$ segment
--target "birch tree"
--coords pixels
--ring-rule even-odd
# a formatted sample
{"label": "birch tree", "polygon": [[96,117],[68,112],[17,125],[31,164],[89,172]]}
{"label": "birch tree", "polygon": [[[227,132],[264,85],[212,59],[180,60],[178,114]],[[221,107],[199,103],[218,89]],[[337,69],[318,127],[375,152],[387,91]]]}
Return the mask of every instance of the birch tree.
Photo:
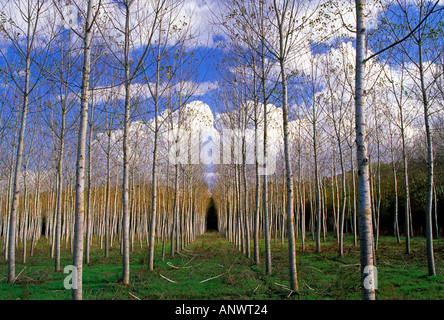
{"label": "birch tree", "polygon": [[[19,0],[12,3],[6,2],[2,3],[3,9],[7,19],[3,20],[1,26],[2,36],[6,38],[19,61],[12,60],[8,57],[6,52],[2,50],[1,54],[5,63],[11,79],[22,97],[22,105],[20,119],[20,127],[18,138],[15,160],[13,184],[12,183],[13,195],[12,204],[10,209],[8,251],[8,282],[11,283],[15,281],[15,259],[16,239],[17,225],[16,227],[17,211],[19,206],[20,184],[25,136],[30,95],[41,81],[42,70],[37,70],[31,78],[31,74],[35,65],[35,59],[39,54],[40,63],[44,64],[45,56],[51,41],[36,50],[36,45],[39,41],[38,34],[41,30],[40,24],[41,17],[46,8],[44,1],[40,1],[23,3]],[[15,69],[14,63],[18,63],[20,69]]]}
{"label": "birch tree", "polygon": [[81,99],[81,105],[79,129],[77,140],[76,180],[75,207],[74,247],[73,256],[73,265],[76,271],[76,275],[77,279],[73,278],[74,285],[72,291],[72,300],[82,300],[82,283],[83,266],[84,226],[85,198],[84,199],[85,181],[86,142],[87,137],[89,98],[89,91],[91,68],[91,52],[93,29],[94,22],[101,5],[101,0],[98,3],[94,0],[88,0],[85,22],[82,39],[83,41],[83,67],[82,74]]}
{"label": "birch tree", "polygon": [[302,2],[294,1],[283,1],[279,3],[274,0],[273,5],[275,16],[275,25],[278,36],[278,49],[274,50],[269,47],[272,53],[278,62],[280,67],[281,93],[281,99],[283,114],[284,153],[285,161],[286,183],[286,212],[288,235],[289,266],[290,288],[294,291],[298,291],[298,287],[296,267],[296,259],[295,236],[293,206],[294,202],[293,195],[293,179],[290,161],[288,123],[289,119],[288,114],[288,97],[287,74],[287,60],[291,51],[296,49],[298,32],[305,26],[306,19],[310,19],[310,16],[314,15],[315,11],[313,11],[299,23],[298,17],[304,10]]}
{"label": "birch tree", "polygon": [[358,181],[357,214],[359,218],[360,234],[361,275],[362,291],[362,298],[365,300],[375,300],[375,282],[373,252],[373,231],[371,211],[370,189],[369,180],[369,163],[367,143],[367,135],[365,113],[365,95],[364,70],[365,66],[364,62],[365,46],[365,25],[364,16],[365,2],[362,0],[356,0],[356,47],[355,102],[356,143],[357,149]]}
{"label": "birch tree", "polygon": [[[124,47],[123,48],[123,60],[119,58],[120,54],[111,43],[105,40],[114,57],[123,68],[124,104],[123,139],[123,159],[122,204],[123,214],[122,219],[122,248],[123,252],[122,267],[122,284],[129,284],[130,269],[129,250],[130,201],[129,192],[129,134],[131,111],[131,106],[132,84],[136,77],[140,72],[146,57],[152,47],[151,42],[156,31],[159,18],[164,8],[166,1],[144,4],[142,2],[133,0],[127,0],[119,2],[123,9],[115,16],[110,15],[110,19],[115,29],[119,31],[123,36]],[[134,45],[141,45],[146,42],[146,44],[139,56],[135,56],[136,59],[134,63],[130,59],[133,55]],[[141,13],[137,21],[133,21],[132,16],[134,12],[135,8]],[[123,15],[124,21],[119,24],[119,14]],[[138,36],[134,36],[133,30],[138,32]],[[106,32],[101,36],[106,39]],[[146,31],[148,25],[152,26]]]}

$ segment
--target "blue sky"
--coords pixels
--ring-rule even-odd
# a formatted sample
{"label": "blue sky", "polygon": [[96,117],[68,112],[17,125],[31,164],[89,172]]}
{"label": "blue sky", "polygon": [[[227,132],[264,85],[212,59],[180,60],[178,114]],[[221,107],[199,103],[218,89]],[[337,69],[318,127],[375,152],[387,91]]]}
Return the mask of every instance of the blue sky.
{"label": "blue sky", "polygon": [[[194,54],[195,58],[192,65],[185,67],[191,73],[189,80],[195,83],[202,83],[198,94],[192,97],[191,100],[199,99],[210,105],[213,111],[216,112],[214,104],[215,95],[214,90],[219,79],[217,70],[223,56],[223,49],[216,46],[217,42],[227,40],[211,23],[211,12],[218,8],[217,1],[210,2],[191,0],[186,0],[184,12],[193,12],[193,32],[198,33],[197,45],[187,48],[187,55]],[[385,46],[395,40],[390,33],[383,35],[381,31],[383,17],[387,17],[390,21],[401,25],[406,22],[399,19],[399,6],[392,4],[383,11],[379,11],[378,28],[369,31],[367,39],[369,47],[374,49]],[[310,42],[312,55],[319,54],[324,54],[334,47],[345,41],[353,41],[353,35],[349,35],[321,45],[315,45],[313,41]],[[23,59],[15,53],[13,46],[7,45],[2,48],[9,63],[13,61],[17,63],[17,70],[23,69]],[[152,63],[145,65],[149,74],[154,74],[155,66],[152,62],[156,47],[154,47],[148,58]],[[427,26],[439,28],[442,33],[443,20],[435,17]],[[419,16],[416,8],[409,8],[408,11],[412,24],[416,23],[415,19]],[[79,77],[73,75],[71,84],[74,90],[80,90]],[[40,47],[34,54],[35,59],[40,63],[45,56],[43,51]],[[349,12],[343,17],[346,21],[353,25],[353,12]],[[112,72],[112,76],[118,76],[123,73],[121,66],[117,66]],[[51,51],[52,58],[55,64],[60,57],[58,52]],[[106,86],[106,79],[99,76],[98,86]],[[163,64],[164,68],[175,63],[173,58]],[[79,72],[81,61],[80,57],[76,62],[77,69],[75,73]],[[416,47],[409,41],[405,44],[414,51]],[[135,83],[143,83],[147,79],[135,78]],[[397,56],[396,51],[384,54],[380,58],[385,58],[389,53]],[[61,36],[59,41],[66,41],[66,33]],[[38,75],[37,69],[34,65],[33,76]],[[40,88],[39,94],[43,93],[45,88]],[[4,59],[0,66],[5,66]],[[417,57],[413,51],[412,57]],[[77,40],[78,46],[82,43]],[[106,59],[108,63],[111,57]],[[147,80],[152,82],[154,78]],[[140,47],[137,52],[140,54]],[[437,6],[442,9],[442,5]]]}

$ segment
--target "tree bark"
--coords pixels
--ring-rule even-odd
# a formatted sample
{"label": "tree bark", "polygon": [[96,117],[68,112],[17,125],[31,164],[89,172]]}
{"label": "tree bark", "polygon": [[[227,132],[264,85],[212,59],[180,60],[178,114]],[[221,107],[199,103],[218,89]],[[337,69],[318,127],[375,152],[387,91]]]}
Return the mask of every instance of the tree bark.
{"label": "tree bark", "polygon": [[[433,244],[432,212],[433,200],[434,178],[434,167],[433,144],[429,119],[429,103],[425,85],[423,65],[422,38],[420,34],[418,46],[419,54],[419,65],[421,89],[423,104],[425,127],[426,131],[427,149],[427,160],[428,168],[427,183],[426,218],[426,234],[427,252],[428,272],[429,276],[435,276],[436,272],[434,259]],[[420,11],[422,13],[422,7]]]}
{"label": "tree bark", "polygon": [[76,288],[72,288],[72,300],[82,300],[82,282],[83,260],[84,221],[85,203],[84,195],[85,183],[85,170],[86,142],[88,119],[89,89],[89,83],[91,71],[91,48],[92,36],[93,14],[94,0],[89,0],[88,4],[83,43],[83,47],[84,55],[82,77],[81,100],[81,109],[78,142],[76,169],[76,190],[74,240],[73,265],[77,272],[77,279],[73,279],[76,283]]}
{"label": "tree bark", "polygon": [[375,300],[375,281],[373,251],[373,233],[371,209],[370,189],[369,180],[369,162],[367,144],[367,136],[365,119],[364,88],[364,65],[363,61],[365,50],[364,0],[356,0],[357,35],[356,44],[356,63],[355,96],[356,138],[357,150],[358,178],[358,184],[357,211],[359,219],[360,233],[361,276],[362,290],[362,296],[363,300]]}
{"label": "tree bark", "polygon": [[29,100],[31,64],[31,50],[34,37],[31,34],[31,17],[28,17],[27,36],[26,69],[25,67],[25,84],[23,94],[23,100],[20,125],[20,130],[18,140],[13,187],[13,194],[12,207],[10,212],[8,254],[8,283],[11,283],[15,281],[15,263],[16,231],[16,225],[17,213],[19,205],[20,185],[19,181],[21,173],[24,143]]}
{"label": "tree bark", "polygon": [[[279,38],[279,59],[282,84],[282,99],[283,121],[284,147],[285,168],[286,174],[286,186],[287,190],[286,205],[286,211],[288,235],[288,247],[289,269],[289,273],[290,289],[294,291],[299,291],[298,284],[296,266],[296,251],[294,225],[293,202],[293,195],[292,174],[289,151],[288,112],[288,104],[287,79],[285,65],[285,48],[284,44],[285,40],[284,35],[284,19],[287,12],[284,10],[281,17],[277,11],[276,13],[278,18]],[[277,10],[277,5],[276,0],[274,0],[275,9]]]}

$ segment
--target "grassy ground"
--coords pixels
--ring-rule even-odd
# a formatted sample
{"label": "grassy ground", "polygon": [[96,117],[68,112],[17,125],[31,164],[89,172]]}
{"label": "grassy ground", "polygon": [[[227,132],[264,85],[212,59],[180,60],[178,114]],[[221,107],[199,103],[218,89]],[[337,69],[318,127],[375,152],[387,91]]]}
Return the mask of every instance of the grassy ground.
{"label": "grassy ground", "polygon": [[[299,293],[291,293],[288,289],[288,256],[286,244],[272,243],[272,275],[265,275],[263,264],[256,265],[217,233],[205,233],[180,253],[172,257],[167,253],[163,262],[159,258],[161,250],[160,243],[156,251],[155,271],[151,272],[147,271],[147,248],[135,247],[131,254],[131,278],[130,285],[124,286],[119,283],[122,268],[120,255],[118,246],[113,247],[108,258],[103,258],[103,251],[97,246],[92,247],[90,264],[84,266],[83,281],[84,299],[92,300],[129,299],[182,299],[186,300],[203,299],[235,299],[239,300],[258,299],[324,300],[329,299],[343,300],[360,299],[359,248],[351,246],[352,238],[346,238],[345,258],[338,258],[335,238],[329,237],[322,245],[322,253],[315,253],[315,243],[309,240],[304,254],[297,248]],[[381,237],[377,254],[378,282],[377,299],[444,299],[444,240],[435,240],[435,256],[437,277],[427,277],[425,239],[415,237],[412,241],[412,255],[404,255],[404,243],[399,243],[392,237]],[[67,274],[53,271],[53,260],[49,258],[47,243],[43,241],[37,245],[34,257],[29,257],[25,266],[19,262],[21,256],[20,248],[17,252],[16,273],[20,275],[14,284],[7,284],[7,263],[2,256],[0,260],[0,299],[7,300],[23,299],[40,300],[65,300],[71,298],[71,291],[64,288],[63,282]],[[62,250],[62,268],[72,263],[69,250]],[[261,243],[262,260],[264,249]]]}

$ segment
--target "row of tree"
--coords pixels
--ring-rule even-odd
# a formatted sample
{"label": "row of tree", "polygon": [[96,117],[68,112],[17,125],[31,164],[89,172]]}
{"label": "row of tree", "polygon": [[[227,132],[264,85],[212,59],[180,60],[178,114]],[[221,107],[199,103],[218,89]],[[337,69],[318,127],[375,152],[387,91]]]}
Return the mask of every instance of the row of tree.
{"label": "row of tree", "polygon": [[[442,8],[437,2],[390,3],[386,10],[357,1],[354,10],[329,1],[223,1],[214,8],[213,24],[220,35],[221,59],[215,68],[219,78],[214,104],[218,112],[216,119],[208,105],[191,99],[197,96],[202,50],[192,16],[183,1],[149,1],[127,0],[108,3],[98,0],[58,1],[2,1],[1,22],[3,96],[0,117],[1,159],[0,226],[4,255],[8,262],[8,282],[15,282],[16,249],[21,245],[24,263],[42,234],[49,240],[48,252],[59,272],[62,248],[71,249],[78,276],[72,299],[82,299],[82,267],[89,262],[91,245],[95,239],[107,258],[110,247],[119,242],[122,258],[122,284],[130,282],[130,250],[137,242],[148,247],[148,269],[153,271],[156,242],[163,241],[162,257],[169,242],[172,256],[205,230],[206,210],[212,196],[219,209],[219,231],[260,264],[259,237],[265,238],[265,273],[272,274],[271,237],[288,242],[290,288],[297,292],[296,238],[300,238],[304,249],[307,229],[311,231],[318,253],[329,229],[336,233],[339,255],[343,255],[344,230],[352,232],[355,244],[360,243],[363,299],[375,299],[373,265],[381,224],[390,209],[395,236],[400,237],[399,208],[404,208],[406,253],[410,253],[410,242],[416,210],[424,212],[430,275],[435,274],[433,255],[433,221],[438,234],[438,200],[442,198],[442,184],[435,177],[433,164],[439,163],[443,145],[432,146],[441,139],[443,97]],[[213,163],[204,161],[200,148],[217,143],[228,143],[227,163],[216,161],[215,147],[204,149],[213,155]],[[412,181],[412,164],[427,164],[427,179]],[[377,14],[376,29],[363,19],[372,15],[371,7]],[[390,188],[395,203],[389,208],[383,194]],[[423,192],[425,197],[416,200],[413,187]],[[204,135],[194,135],[194,131],[210,133],[211,139]],[[384,175],[389,165],[391,179]],[[370,36],[366,46],[365,33]]]}
{"label": "row of tree", "polygon": [[158,240],[171,243],[171,255],[180,250],[205,230],[205,210],[209,200],[203,166],[187,166],[173,165],[167,161],[171,141],[165,137],[165,132],[173,131],[187,118],[191,120],[192,114],[182,115],[185,106],[195,90],[197,56],[186,51],[187,46],[195,45],[191,17],[182,16],[184,1],[122,1],[107,3],[99,0],[62,2],[56,1],[2,1],[1,20],[3,99],[1,117],[1,141],[5,156],[2,160],[1,234],[5,258],[8,262],[8,282],[16,281],[16,251],[21,241],[24,263],[28,253],[27,242],[32,243],[29,254],[33,254],[36,243],[43,234],[49,241],[49,252],[55,263],[55,271],[61,270],[60,260],[63,243],[70,248],[77,277],[72,292],[73,299],[82,299],[82,270],[84,261],[89,263],[91,246],[95,238],[104,248],[104,257],[108,256],[110,247],[118,241],[122,255],[122,284],[128,284],[130,277],[130,251],[135,241],[148,246],[148,269],[154,268],[154,248]]}
{"label": "row of tree", "polygon": [[[288,239],[290,287],[297,292],[295,235],[300,235],[304,251],[307,224],[316,243],[316,251],[321,252],[321,236],[325,237],[329,226],[336,233],[339,255],[344,256],[343,243],[346,212],[355,245],[360,241],[363,299],[374,299],[374,252],[378,245],[382,210],[393,218],[393,233],[400,239],[399,208],[404,207],[405,253],[410,253],[410,240],[412,233],[412,211],[422,212],[424,231],[427,241],[429,275],[436,275],[433,248],[433,232],[438,235],[438,203],[441,185],[435,182],[434,158],[442,154],[434,150],[434,143],[441,145],[443,96],[442,36],[442,7],[436,2],[396,2],[385,4],[386,10],[381,10],[379,1],[371,7],[362,1],[355,1],[356,23],[347,24],[350,11],[333,2],[272,1],[224,1],[230,13],[217,21],[229,41],[224,43],[229,49],[220,73],[225,87],[218,99],[221,113],[219,128],[254,128],[256,162],[248,162],[245,147],[251,139],[245,131],[236,138],[243,157],[228,171],[220,165],[217,194],[221,215],[220,228],[224,234],[249,256],[250,236],[253,232],[254,259],[259,264],[258,241],[260,234],[265,238],[266,273],[271,273],[270,237],[272,232]],[[408,165],[410,161],[424,165],[417,172],[415,188],[425,196],[412,208],[411,170]],[[389,190],[388,176],[383,177],[383,166],[392,167]],[[272,175],[266,175],[270,161],[274,161]],[[383,201],[384,192],[390,192],[392,199]],[[336,28],[338,24],[347,30],[348,35]],[[376,17],[373,25],[368,21],[372,14]],[[367,47],[365,37],[367,32],[370,36]],[[277,109],[270,102],[283,107]],[[418,187],[419,179],[425,182]]]}

